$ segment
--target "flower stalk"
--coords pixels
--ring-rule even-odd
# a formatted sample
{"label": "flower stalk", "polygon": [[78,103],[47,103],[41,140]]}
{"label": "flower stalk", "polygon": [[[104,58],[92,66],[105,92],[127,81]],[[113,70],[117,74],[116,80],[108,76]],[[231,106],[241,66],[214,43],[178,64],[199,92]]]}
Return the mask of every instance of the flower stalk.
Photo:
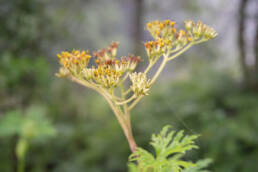
{"label": "flower stalk", "polygon": [[[140,57],[133,55],[124,56],[120,58],[116,58],[118,43],[116,42],[111,43],[107,48],[104,48],[93,53],[94,60],[88,50],[84,51],[74,50],[70,52],[65,51],[57,55],[60,63],[61,67],[57,75],[59,77],[66,77],[79,84],[92,89],[102,95],[108,103],[119,123],[127,139],[131,151],[135,153],[137,147],[132,130],[130,111],[135,107],[144,96],[148,95],[150,89],[164,69],[167,63],[179,56],[194,45],[208,40],[214,38],[217,34],[215,30],[199,21],[196,25],[192,20],[185,21],[185,30],[176,30],[174,21],[166,20],[162,21],[155,21],[147,23],[146,27],[154,39],[145,43],[145,47],[149,62],[149,64],[143,72],[134,72],[137,65],[140,61]],[[159,60],[162,57],[162,62],[153,77],[147,77],[148,73]],[[95,62],[95,65],[88,66],[91,60]],[[127,85],[127,80],[131,80],[131,85]]]}

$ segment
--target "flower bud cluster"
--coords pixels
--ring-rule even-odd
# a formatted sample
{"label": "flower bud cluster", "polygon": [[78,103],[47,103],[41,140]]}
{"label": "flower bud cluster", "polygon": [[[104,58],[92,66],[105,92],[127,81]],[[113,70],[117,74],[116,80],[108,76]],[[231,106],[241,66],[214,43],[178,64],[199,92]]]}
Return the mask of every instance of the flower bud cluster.
{"label": "flower bud cluster", "polygon": [[147,78],[146,74],[139,72],[141,73],[137,73],[135,72],[129,75],[129,76],[132,83],[131,87],[130,87],[132,91],[133,91],[135,96],[148,95],[148,93],[146,92],[148,92],[151,85],[151,81],[147,79]]}
{"label": "flower bud cluster", "polygon": [[116,87],[120,82],[122,77],[125,73],[134,71],[137,65],[140,60],[140,57],[132,55],[128,55],[127,57],[122,57],[119,59],[116,58],[116,54],[118,45],[118,43],[114,42],[107,48],[104,48],[92,54],[97,58],[95,60],[96,66],[88,67],[89,61],[91,57],[88,51],[87,52],[83,51],[81,52],[77,50],[70,53],[68,52],[63,52],[57,55],[61,64],[64,66],[59,69],[58,77],[70,75],[81,78],[86,79],[89,83],[100,85],[105,88],[109,88]]}
{"label": "flower bud cluster", "polygon": [[91,68],[86,68],[83,70],[83,74],[85,78],[89,81],[93,82],[100,85],[105,88],[109,88],[116,87],[120,81],[120,79],[123,74],[121,71],[118,71],[110,66],[98,66],[96,69],[94,66]]}
{"label": "flower bud cluster", "polygon": [[[214,38],[217,34],[215,30],[199,21],[196,25],[191,19],[184,22],[185,26],[185,30],[177,30],[175,27],[175,21],[165,20],[163,21],[155,21],[147,23],[147,28],[154,40],[145,43],[145,47],[150,63],[145,73],[132,73],[135,69],[140,60],[140,57],[132,55],[125,56],[117,59],[117,52],[118,44],[117,42],[113,42],[107,47],[93,53],[95,60],[95,66],[88,66],[91,58],[89,51],[84,51],[74,50],[71,52],[64,51],[57,55],[61,65],[62,65],[57,76],[61,77],[64,76],[71,76],[87,82],[86,85],[92,84],[92,86],[100,86],[107,89],[111,93],[115,87],[122,83],[127,79],[128,75],[132,83],[129,90],[133,91],[134,95],[138,97],[143,95],[147,95],[150,87],[164,67],[164,64],[168,61],[175,58],[193,45]],[[155,64],[163,54],[165,59],[163,64],[155,75],[152,80],[148,80],[146,74],[151,67]]]}
{"label": "flower bud cluster", "polygon": [[98,67],[96,69],[93,65],[93,67],[84,69],[83,74],[88,81],[92,81],[103,86],[103,87],[108,88],[116,87],[120,82],[122,77],[126,72],[130,72],[134,70],[140,59],[141,58],[131,55],[127,56],[129,57],[122,57],[120,60],[116,59],[100,60],[102,61],[98,63]]}
{"label": "flower bud cluster", "polygon": [[168,46],[170,44],[170,40],[168,40],[165,42],[164,43],[163,39],[159,38],[158,40],[146,42],[145,45],[146,51],[148,56],[150,60],[151,61],[155,61],[164,53],[166,49],[165,44]]}
{"label": "flower bud cluster", "polygon": [[165,21],[155,21],[147,23],[147,28],[148,30],[151,34],[154,39],[158,39],[161,38],[163,39],[173,36],[176,32],[177,31],[175,27],[175,22],[173,21],[167,20],[163,20]]}
{"label": "flower bud cluster", "polygon": [[154,41],[150,41],[146,43],[145,44],[146,51],[150,61],[155,61],[163,54],[167,51],[169,51],[172,49],[179,49],[184,46],[189,42],[192,41],[191,35],[190,35],[183,30],[176,31],[178,30],[175,27],[175,21],[165,20],[163,21],[156,21],[147,23],[147,28],[155,40]]}
{"label": "flower bud cluster", "polygon": [[196,22],[198,23],[196,25],[192,20],[188,20],[186,21],[185,22],[185,27],[190,34],[192,34],[195,40],[203,39],[207,40],[215,38],[217,36],[217,32],[211,27],[208,26],[204,24],[200,21]]}
{"label": "flower bud cluster", "polygon": [[66,51],[64,51],[59,54],[57,54],[57,56],[61,65],[63,65],[63,68],[60,69],[60,73],[56,75],[60,76],[65,76],[67,73],[69,71],[74,74],[78,74],[81,70],[87,66],[90,60],[91,56],[88,50],[86,51],[73,50],[71,53]]}
{"label": "flower bud cluster", "polygon": [[74,67],[72,66],[77,66],[81,68],[83,68],[88,65],[88,63],[91,57],[88,50],[86,51],[84,51],[74,50],[70,53],[66,51],[61,52],[63,53],[57,54],[57,56],[60,62],[64,67],[69,68],[67,69]]}

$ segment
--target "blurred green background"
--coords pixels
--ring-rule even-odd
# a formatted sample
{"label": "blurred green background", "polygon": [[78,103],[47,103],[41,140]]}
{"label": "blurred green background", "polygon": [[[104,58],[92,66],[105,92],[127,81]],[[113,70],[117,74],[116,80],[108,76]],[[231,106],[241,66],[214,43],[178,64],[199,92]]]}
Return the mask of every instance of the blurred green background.
{"label": "blurred green background", "polygon": [[[151,94],[145,97],[132,113],[134,133],[139,146],[149,149],[148,143],[152,132],[158,132],[164,125],[171,124],[177,129],[184,129],[187,134],[201,134],[197,144],[201,147],[186,156],[191,159],[212,158],[213,160],[210,170],[218,172],[253,172],[258,171],[258,55],[258,2],[254,0],[159,0],[61,0],[0,0],[0,7],[0,172],[11,172],[16,171],[17,159],[15,155],[15,146],[20,135],[27,134],[36,136],[31,143],[26,160],[26,172],[123,172],[127,170],[127,159],[130,153],[126,140],[115,118],[107,104],[102,97],[92,91],[81,87],[67,80],[56,78],[54,74],[58,69],[57,53],[63,50],[86,49],[93,51],[107,45],[112,41],[120,41],[120,48],[118,54],[122,56],[132,52],[138,54],[145,58],[143,42],[151,38],[145,30],[145,23],[152,20],[171,19],[177,21],[179,28],[186,19],[200,20],[216,29],[219,35],[216,39],[197,46],[169,64],[153,88]],[[141,70],[147,62],[146,58],[138,69]]]}

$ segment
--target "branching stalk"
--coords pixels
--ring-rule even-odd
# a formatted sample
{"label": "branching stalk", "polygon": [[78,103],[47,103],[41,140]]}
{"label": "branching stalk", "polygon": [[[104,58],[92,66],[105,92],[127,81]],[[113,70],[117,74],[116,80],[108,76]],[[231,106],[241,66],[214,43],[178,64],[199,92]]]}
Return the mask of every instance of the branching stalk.
{"label": "branching stalk", "polygon": [[169,56],[168,61],[175,59],[177,57],[182,54],[187,50],[194,44],[192,42],[190,43],[178,52],[170,57]]}
{"label": "branching stalk", "polygon": [[121,94],[125,95],[123,96],[125,96],[131,92],[132,90],[129,88]]}
{"label": "branching stalk", "polygon": [[134,95],[132,96],[128,99],[122,102],[116,102],[117,105],[122,105],[126,104],[130,102],[134,99],[135,99],[135,96]]}
{"label": "branching stalk", "polygon": [[[133,136],[130,116],[130,112],[141,99],[144,95],[148,95],[149,90],[166,66],[167,62],[179,56],[187,50],[193,45],[206,41],[213,38],[217,35],[216,31],[212,28],[199,21],[196,25],[192,20],[185,21],[185,27],[187,31],[183,30],[178,31],[174,27],[175,21],[166,20],[164,21],[156,21],[148,23],[147,28],[155,39],[145,43],[145,48],[149,59],[149,63],[147,67],[143,72],[126,73],[123,71],[133,71],[140,60],[139,56],[129,55],[128,57],[117,59],[116,55],[118,44],[115,42],[111,43],[109,47],[96,52],[94,56],[99,57],[95,60],[97,67],[94,66],[88,67],[91,57],[89,51],[83,51],[75,50],[71,52],[65,51],[57,55],[60,63],[62,65],[57,76],[62,77],[68,77],[73,81],[79,84],[94,90],[105,98],[116,117],[126,137],[132,152],[136,150],[137,146]],[[152,79],[148,79],[147,74],[157,62],[162,55],[163,57],[162,62]],[[130,74],[132,84],[126,91],[123,85]],[[119,86],[119,96],[115,95],[117,92],[116,90]],[[126,98],[129,93],[133,94],[130,98]],[[189,42],[187,46],[181,44]]]}

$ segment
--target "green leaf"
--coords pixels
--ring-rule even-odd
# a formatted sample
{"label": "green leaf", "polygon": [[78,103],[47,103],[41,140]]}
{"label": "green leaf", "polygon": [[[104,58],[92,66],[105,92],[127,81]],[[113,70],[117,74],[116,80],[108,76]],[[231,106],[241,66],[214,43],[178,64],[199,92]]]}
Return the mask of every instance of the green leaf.
{"label": "green leaf", "polygon": [[206,168],[207,168],[210,163],[211,165],[212,161],[211,159],[205,159],[203,160],[199,160],[195,165],[195,166],[187,168],[188,169],[183,170],[183,172],[208,172],[210,171],[203,169]]}
{"label": "green leaf", "polygon": [[4,114],[2,118],[0,120],[0,137],[6,137],[14,135],[20,133],[20,130],[21,132],[23,122],[22,115],[21,111],[11,111],[6,114]]}
{"label": "green leaf", "polygon": [[24,138],[31,139],[37,139],[41,140],[50,137],[55,136],[56,132],[55,128],[53,127],[51,123],[46,116],[46,110],[41,106],[37,106],[35,105],[28,108],[24,114],[23,112],[16,110],[18,111],[11,111],[4,115],[0,121],[0,137],[4,137],[11,136],[16,134]]}
{"label": "green leaf", "polygon": [[[177,132],[173,131],[169,131],[170,126],[165,126],[159,134],[153,134],[150,143],[153,147],[155,151],[155,156],[150,153],[142,148],[138,148],[135,152],[130,155],[129,160],[129,169],[132,172],[138,171],[139,172],[182,172],[187,169],[197,166],[192,162],[183,160],[182,158],[185,153],[190,150],[198,148],[194,141],[200,136],[196,135],[188,136],[189,135],[184,136],[184,132],[182,131]],[[134,161],[137,161],[137,165],[133,164]]]}
{"label": "green leaf", "polygon": [[55,129],[52,125],[51,123],[46,116],[46,109],[44,108],[45,107],[33,105],[35,106],[31,106],[26,112],[26,121],[24,122],[23,129],[23,136],[30,138],[37,139],[45,139],[45,138],[54,136],[56,134],[56,130]]}

